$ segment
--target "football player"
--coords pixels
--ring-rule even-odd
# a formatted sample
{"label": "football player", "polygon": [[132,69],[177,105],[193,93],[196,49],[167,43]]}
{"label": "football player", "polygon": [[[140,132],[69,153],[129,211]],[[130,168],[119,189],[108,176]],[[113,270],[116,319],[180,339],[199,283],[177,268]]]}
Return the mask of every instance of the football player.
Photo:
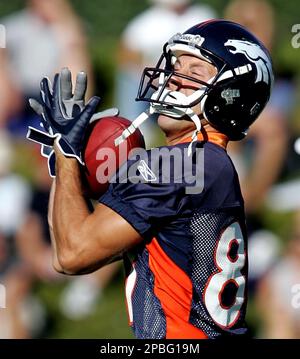
{"label": "football player", "polygon": [[[56,76],[52,94],[48,80],[42,80],[42,115],[45,129],[55,138],[56,176],[52,189],[52,204],[49,209],[49,222],[53,237],[55,257],[54,266],[58,271],[69,274],[80,274],[93,271],[121,256],[125,259],[127,271],[126,288],[129,322],[137,338],[212,338],[247,335],[245,316],[247,300],[247,237],[245,225],[243,201],[236,171],[226,151],[227,141],[243,139],[249,127],[262,111],[269,98],[273,80],[271,59],[264,45],[243,27],[235,23],[223,20],[211,20],[194,26],[182,34],[176,34],[164,45],[162,55],[156,67],[144,69],[137,99],[149,102],[149,109],[138,117],[116,142],[117,145],[130,135],[151,113],[158,113],[158,124],[165,133],[167,145],[158,151],[148,150],[136,158],[131,158],[119,170],[114,181],[91,214],[83,194],[79,165],[81,155],[83,134],[98,104],[98,98],[93,98],[87,105],[81,104],[80,110],[66,116],[61,87],[66,88],[61,76]],[[187,184],[195,173],[204,180],[199,190],[194,191]],[[170,151],[175,149],[181,155],[165,164],[164,158],[170,159]],[[174,173],[165,181],[165,166]],[[191,165],[179,175],[179,170],[190,161]]]}

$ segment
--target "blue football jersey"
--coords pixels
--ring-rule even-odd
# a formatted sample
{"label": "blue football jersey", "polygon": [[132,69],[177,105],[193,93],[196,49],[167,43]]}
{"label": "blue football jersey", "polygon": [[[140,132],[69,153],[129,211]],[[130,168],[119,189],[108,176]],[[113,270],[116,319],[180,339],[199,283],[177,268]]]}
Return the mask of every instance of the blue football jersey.
{"label": "blue football jersey", "polygon": [[[237,173],[225,149],[214,143],[199,140],[193,146],[192,154],[188,153],[189,143],[181,143],[174,146],[164,146],[154,150],[149,150],[131,159],[119,169],[107,192],[99,200],[126,219],[145,240],[132,251],[130,265],[126,280],[126,296],[130,323],[137,338],[157,339],[162,338],[214,338],[230,335],[244,335],[247,331],[245,320],[247,273],[247,242],[243,202]],[[174,152],[174,156],[170,156],[170,151]]]}

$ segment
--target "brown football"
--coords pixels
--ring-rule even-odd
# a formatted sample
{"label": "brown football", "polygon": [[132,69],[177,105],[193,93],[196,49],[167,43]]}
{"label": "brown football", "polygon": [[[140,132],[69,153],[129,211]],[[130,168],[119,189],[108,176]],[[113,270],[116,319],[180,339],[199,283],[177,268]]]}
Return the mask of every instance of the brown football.
{"label": "brown football", "polygon": [[83,155],[85,164],[83,171],[83,182],[86,195],[93,199],[98,199],[107,189],[109,185],[109,180],[120,166],[122,164],[128,159],[128,155],[133,148],[145,148],[145,142],[142,134],[138,129],[123,142],[119,146],[115,146],[114,142],[131,123],[130,121],[122,117],[115,116],[113,117],[106,117],[99,120],[92,124],[88,130],[85,148]]}

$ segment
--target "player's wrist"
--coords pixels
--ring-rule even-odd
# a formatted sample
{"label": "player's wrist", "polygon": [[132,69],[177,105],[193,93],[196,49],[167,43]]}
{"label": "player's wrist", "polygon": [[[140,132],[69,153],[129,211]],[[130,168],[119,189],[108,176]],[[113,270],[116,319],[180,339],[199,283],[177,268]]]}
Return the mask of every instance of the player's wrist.
{"label": "player's wrist", "polygon": [[71,178],[78,179],[79,182],[80,180],[80,170],[78,161],[75,158],[69,157],[64,156],[60,150],[58,149],[56,145],[54,147],[56,159],[56,172],[57,176],[59,176],[58,180],[63,180],[67,178]]}

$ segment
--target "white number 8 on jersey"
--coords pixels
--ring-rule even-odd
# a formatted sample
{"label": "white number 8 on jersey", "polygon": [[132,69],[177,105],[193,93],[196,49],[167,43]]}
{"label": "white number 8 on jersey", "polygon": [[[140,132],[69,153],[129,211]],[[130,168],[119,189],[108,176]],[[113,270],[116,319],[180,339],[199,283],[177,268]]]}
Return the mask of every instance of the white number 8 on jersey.
{"label": "white number 8 on jersey", "polygon": [[[245,251],[244,240],[239,222],[234,222],[224,230],[219,240],[218,241],[215,253],[215,264],[219,271],[211,276],[208,281],[204,293],[204,301],[207,309],[211,317],[218,326],[225,328],[230,328],[235,324],[239,317],[241,308],[244,302],[245,286],[245,278],[240,271],[244,268],[246,258]],[[224,303],[224,296],[225,292],[229,287],[234,288],[235,295],[231,295],[231,301],[228,303]]]}

